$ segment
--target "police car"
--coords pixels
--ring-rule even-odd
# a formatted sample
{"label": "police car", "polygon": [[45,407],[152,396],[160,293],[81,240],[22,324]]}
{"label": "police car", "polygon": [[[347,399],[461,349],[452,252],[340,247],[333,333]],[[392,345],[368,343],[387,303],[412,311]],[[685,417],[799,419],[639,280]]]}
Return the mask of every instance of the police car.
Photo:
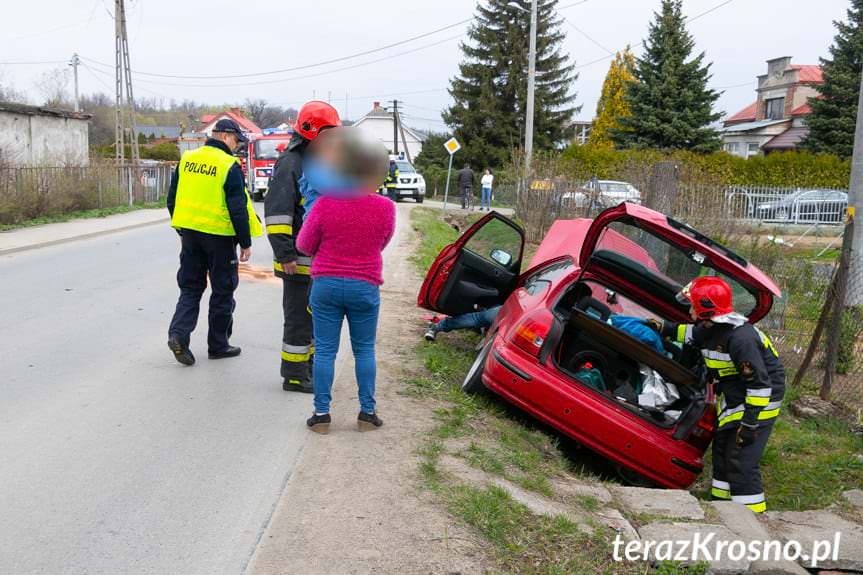
{"label": "police car", "polygon": [[398,175],[394,200],[399,201],[404,198],[413,198],[418,204],[423,202],[426,190],[426,184],[423,176],[415,169],[411,163],[404,159],[398,158],[392,158],[396,163],[399,175]]}

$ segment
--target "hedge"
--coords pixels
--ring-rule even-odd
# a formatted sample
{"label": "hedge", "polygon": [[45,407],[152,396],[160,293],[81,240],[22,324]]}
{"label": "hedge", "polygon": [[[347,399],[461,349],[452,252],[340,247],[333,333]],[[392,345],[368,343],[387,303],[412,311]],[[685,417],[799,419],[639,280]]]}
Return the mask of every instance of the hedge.
{"label": "hedge", "polygon": [[594,175],[601,179],[623,179],[621,175],[637,171],[642,173],[656,162],[668,160],[678,163],[682,180],[690,182],[779,187],[849,188],[851,162],[832,155],[795,151],[777,153],[745,159],[722,152],[706,155],[683,151],[665,152],[654,150],[623,150],[605,149],[588,145],[573,145],[563,151],[559,159],[562,171],[581,177]]}

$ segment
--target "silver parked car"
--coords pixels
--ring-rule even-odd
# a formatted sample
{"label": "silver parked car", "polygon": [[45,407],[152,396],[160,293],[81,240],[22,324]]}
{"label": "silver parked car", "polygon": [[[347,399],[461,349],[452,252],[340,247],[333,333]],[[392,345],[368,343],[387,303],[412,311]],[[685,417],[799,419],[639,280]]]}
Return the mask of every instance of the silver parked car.
{"label": "silver parked car", "polygon": [[604,208],[615,206],[625,201],[641,204],[641,192],[628,182],[608,180],[591,180],[583,185],[579,190],[563,194],[562,203],[571,207],[581,208],[590,206],[592,201],[599,207]]}
{"label": "silver parked car", "polygon": [[755,205],[753,215],[755,219],[771,222],[811,224],[818,223],[838,224],[844,222],[848,204],[848,193],[838,190],[825,190],[814,189],[798,191],[787,196],[770,201],[762,202]]}

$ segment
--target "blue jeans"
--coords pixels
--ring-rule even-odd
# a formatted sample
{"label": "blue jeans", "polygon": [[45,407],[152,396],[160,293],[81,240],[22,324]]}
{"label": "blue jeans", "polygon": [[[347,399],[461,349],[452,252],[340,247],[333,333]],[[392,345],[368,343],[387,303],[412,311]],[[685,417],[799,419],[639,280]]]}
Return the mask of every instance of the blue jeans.
{"label": "blue jeans", "polygon": [[490,187],[482,187],[481,202],[481,208],[490,208],[492,188]]}
{"label": "blue jeans", "polygon": [[436,324],[433,328],[435,332],[447,332],[460,329],[470,329],[487,328],[491,326],[499,311],[502,306],[497,306],[478,312],[473,312],[451,317],[445,318]]}
{"label": "blue jeans", "polygon": [[361,412],[375,413],[375,383],[376,375],[375,342],[380,303],[380,292],[378,286],[362,280],[337,277],[316,277],[311,284],[310,304],[312,311],[315,352],[313,367],[314,404],[315,412],[321,414],[329,413],[335,361],[338,352],[343,318],[347,317],[355,363],[355,373],[358,386]]}

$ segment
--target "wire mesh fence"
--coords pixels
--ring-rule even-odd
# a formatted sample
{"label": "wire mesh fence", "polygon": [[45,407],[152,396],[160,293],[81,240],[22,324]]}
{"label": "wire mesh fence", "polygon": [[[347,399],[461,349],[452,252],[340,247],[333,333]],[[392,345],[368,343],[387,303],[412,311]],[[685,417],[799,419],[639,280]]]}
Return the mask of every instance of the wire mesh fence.
{"label": "wire mesh fence", "polygon": [[[531,182],[516,189],[516,215],[525,228],[528,241],[538,244],[556,219],[591,218],[603,210],[625,201],[640,203],[680,220],[730,247],[761,269],[776,282],[783,292],[759,326],[771,336],[789,373],[789,383],[856,408],[863,408],[863,305],[856,305],[847,295],[863,289],[863,278],[852,277],[861,273],[845,267],[845,278],[839,273],[844,236],[851,236],[843,224],[847,222],[848,194],[843,190],[728,186],[686,175],[670,161],[633,168],[616,180],[599,180],[577,174],[562,178],[556,171],[540,170]],[[802,367],[805,372],[801,377],[794,377]],[[850,250],[850,242],[846,241],[844,251]],[[842,291],[843,282],[850,289]],[[820,322],[822,335],[817,337]]]}
{"label": "wire mesh fence", "polygon": [[166,196],[170,184],[173,165],[166,163],[154,163],[137,167],[108,164],[97,164],[81,167],[0,167],[0,225],[15,224],[36,218],[59,215],[75,211],[109,208],[140,203],[155,202]]}

